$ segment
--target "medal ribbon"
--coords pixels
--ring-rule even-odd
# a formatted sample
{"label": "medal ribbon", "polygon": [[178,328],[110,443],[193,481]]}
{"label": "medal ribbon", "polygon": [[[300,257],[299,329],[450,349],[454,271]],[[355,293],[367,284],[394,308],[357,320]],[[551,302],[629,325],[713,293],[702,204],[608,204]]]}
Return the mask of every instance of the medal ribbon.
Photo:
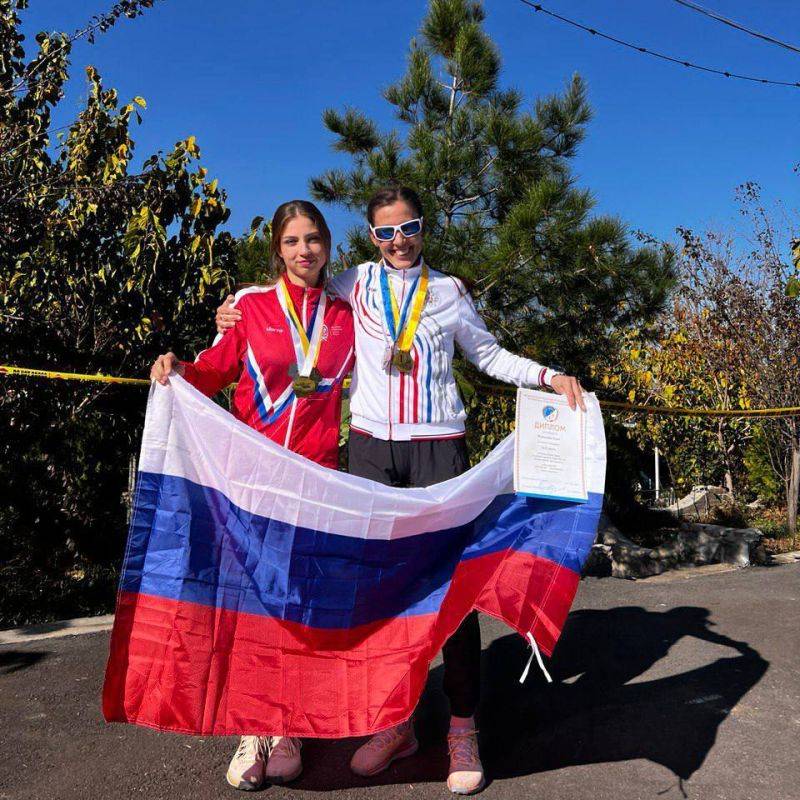
{"label": "medal ribbon", "polygon": [[298,315],[283,276],[278,283],[278,298],[287,321],[294,346],[299,376],[308,377],[317,363],[321,347],[323,326],[327,299],[325,289],[322,290],[316,309],[310,321],[308,330],[305,329]]}
{"label": "medal ribbon", "polygon": [[[380,279],[382,296],[385,316],[393,344],[402,350],[410,350],[421,316],[427,294],[429,278],[429,271],[427,265],[423,263],[421,273],[412,284],[410,292],[406,298],[401,313],[394,293],[391,288],[385,268],[381,268]],[[410,319],[406,322],[410,310]]]}

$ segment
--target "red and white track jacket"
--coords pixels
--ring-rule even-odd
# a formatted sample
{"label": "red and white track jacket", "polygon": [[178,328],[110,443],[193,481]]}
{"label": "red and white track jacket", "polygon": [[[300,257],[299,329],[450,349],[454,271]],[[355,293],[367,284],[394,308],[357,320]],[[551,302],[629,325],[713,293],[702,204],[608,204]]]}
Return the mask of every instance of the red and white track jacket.
{"label": "red and white track jacket", "polygon": [[476,311],[472,298],[460,280],[431,269],[427,300],[414,338],[412,350],[414,365],[411,373],[405,374],[393,368],[388,372],[381,367],[390,336],[385,324],[379,276],[381,269],[386,269],[391,286],[401,308],[415,279],[421,272],[421,264],[402,271],[379,263],[367,262],[335,276],[328,284],[328,292],[350,302],[355,319],[356,364],[350,393],[352,417],[351,428],[384,440],[415,440],[463,436],[466,414],[452,371],[454,345],[458,345],[466,357],[481,371],[504,382],[530,387],[549,385],[555,372],[533,361],[513,354],[501,347]]}
{"label": "red and white track jacket", "polygon": [[[185,379],[209,397],[238,379],[231,410],[236,417],[276,442],[320,464],[333,468],[338,467],[338,448],[343,380],[352,369],[354,334],[352,311],[344,301],[328,297],[317,369],[323,377],[316,392],[308,397],[295,397],[289,370],[296,359],[290,331],[274,286],[247,288],[237,293],[234,304],[242,313],[242,318],[236,326],[216,338],[213,345],[200,353],[194,363],[184,361]],[[303,325],[308,327],[321,293],[321,289],[300,287],[285,282]]]}

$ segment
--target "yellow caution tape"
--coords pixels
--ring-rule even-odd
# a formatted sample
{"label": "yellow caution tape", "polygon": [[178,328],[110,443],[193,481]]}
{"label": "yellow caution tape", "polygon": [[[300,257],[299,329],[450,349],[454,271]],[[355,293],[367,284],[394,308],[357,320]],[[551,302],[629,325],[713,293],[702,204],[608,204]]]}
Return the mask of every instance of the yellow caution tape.
{"label": "yellow caution tape", "polygon": [[[777,417],[800,416],[800,407],[749,409],[736,410],[730,409],[691,408],[679,406],[672,407],[662,406],[638,405],[624,402],[599,399],[599,403],[602,408],[637,413],[683,416],[702,416],[735,418],[758,417]],[[501,385],[473,384],[477,388],[489,391],[504,393],[516,393],[517,389],[513,387]]]}
{"label": "yellow caution tape", "polygon": [[0,375],[12,375],[62,380],[71,380],[119,384],[150,385],[150,380],[144,379],[121,377],[98,374],[86,374],[54,371],[34,369],[8,365],[0,365]]}
{"label": "yellow caution tape", "polygon": [[800,407],[749,409],[736,410],[726,409],[695,409],[683,407],[641,406],[623,402],[599,400],[600,407],[636,413],[688,416],[731,417],[737,418],[752,417],[783,417],[800,415]]}
{"label": "yellow caution tape", "polygon": [[[607,409],[637,413],[685,416],[701,416],[743,418],[750,417],[773,417],[800,416],[800,407],[749,409],[736,410],[638,405],[619,401],[599,400],[600,406]],[[96,374],[84,374],[34,369],[8,365],[0,365],[0,375],[35,377],[51,379],[138,385],[149,385],[151,380]],[[507,386],[494,386],[476,383],[477,388],[495,392],[507,393],[516,392],[516,388]],[[344,381],[345,388],[349,387],[350,379]]]}

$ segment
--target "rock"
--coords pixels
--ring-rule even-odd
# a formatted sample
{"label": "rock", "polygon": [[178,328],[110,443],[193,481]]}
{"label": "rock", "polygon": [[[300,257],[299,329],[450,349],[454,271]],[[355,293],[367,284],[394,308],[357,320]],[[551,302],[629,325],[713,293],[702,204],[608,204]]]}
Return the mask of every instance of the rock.
{"label": "rock", "polygon": [[713,533],[703,530],[704,527],[716,527],[697,524],[691,526],[684,525],[679,536],[682,543],[684,560],[695,565],[718,563],[721,550],[721,543],[719,537]]}
{"label": "rock", "polygon": [[682,519],[697,519],[706,514],[720,502],[720,498],[724,495],[724,491],[721,487],[711,486],[694,486],[686,495],[667,507],[666,509]]}
{"label": "rock", "polygon": [[692,543],[695,549],[695,563],[727,563],[742,566],[749,566],[752,562],[751,554],[759,546],[764,534],[757,528],[735,528],[717,525],[698,523],[685,523],[682,527],[682,539]]}
{"label": "rock", "polygon": [[683,523],[675,538],[656,548],[641,547],[629,539],[603,513],[598,528],[599,543],[594,545],[583,574],[601,576],[610,574],[614,577],[632,579],[649,577],[686,563],[697,565],[724,563],[745,567],[753,563],[761,564],[768,563],[768,557],[762,543],[763,535],[760,530],[753,528],[735,528],[705,523],[689,522]]}
{"label": "rock", "polygon": [[682,519],[699,519],[705,516],[715,507],[720,504],[727,493],[722,487],[712,486],[696,486],[684,497],[666,509]]}
{"label": "rock", "polygon": [[751,549],[750,556],[751,563],[761,566],[771,563],[771,558],[763,543],[759,542]]}
{"label": "rock", "polygon": [[612,576],[612,564],[611,547],[603,544],[595,544],[592,548],[583,569],[583,576],[604,577]]}
{"label": "rock", "polygon": [[613,577],[628,579],[639,579],[662,573],[668,568],[667,561],[657,558],[656,551],[633,545],[618,544],[611,548],[611,573]]}
{"label": "rock", "polygon": [[621,542],[627,543],[633,545],[631,541],[625,537],[613,523],[605,512],[602,512],[598,525],[598,529],[597,540],[604,545],[611,546]]}
{"label": "rock", "polygon": [[776,554],[771,557],[771,563],[782,565],[797,563],[800,559],[800,552],[796,552],[780,553]]}
{"label": "rock", "polygon": [[[597,551],[592,557],[591,570],[606,570],[605,574],[618,578],[635,579],[661,573],[666,567],[657,555],[657,551],[639,546],[622,534],[604,512],[598,524],[598,543],[592,549]],[[589,573],[584,570],[584,574],[598,574],[595,572]]]}

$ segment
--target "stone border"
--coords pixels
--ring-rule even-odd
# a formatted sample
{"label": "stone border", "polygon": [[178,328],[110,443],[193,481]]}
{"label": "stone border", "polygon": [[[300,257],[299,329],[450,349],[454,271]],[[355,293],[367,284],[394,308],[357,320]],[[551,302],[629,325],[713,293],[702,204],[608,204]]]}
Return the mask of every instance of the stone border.
{"label": "stone border", "polygon": [[[726,564],[744,568],[753,564],[764,565],[775,563],[768,555],[762,543],[763,535],[759,529],[752,528],[738,529],[726,526],[693,522],[683,522],[673,536],[655,548],[639,546],[622,534],[603,512],[598,527],[598,541],[593,547],[583,571],[583,575],[606,576],[634,580],[648,578],[681,567]],[[789,560],[781,563],[793,563]]]}
{"label": "stone border", "polygon": [[99,632],[108,630],[113,626],[114,614],[100,616],[80,618],[45,623],[0,631],[0,645],[9,645],[60,637]]}
{"label": "stone border", "polygon": [[789,552],[776,554],[772,556],[772,564],[792,564],[800,561],[800,551],[793,551]]}

